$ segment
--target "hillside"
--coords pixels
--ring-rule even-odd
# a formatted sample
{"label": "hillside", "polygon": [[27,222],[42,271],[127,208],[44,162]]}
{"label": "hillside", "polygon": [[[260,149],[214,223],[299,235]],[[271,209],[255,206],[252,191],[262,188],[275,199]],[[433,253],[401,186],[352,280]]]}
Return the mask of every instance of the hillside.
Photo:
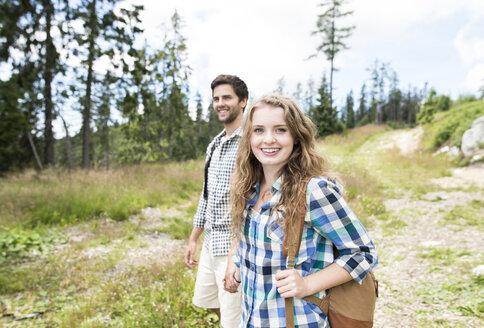
{"label": "hillside", "polygon": [[[345,158],[346,166],[366,164],[364,172],[376,180],[382,190],[378,196],[384,205],[385,210],[367,219],[370,233],[374,239],[380,255],[380,264],[375,272],[380,282],[380,297],[377,304],[375,327],[481,327],[483,323],[483,293],[482,276],[475,276],[471,270],[484,263],[484,245],[474,241],[482,239],[484,210],[484,163],[458,168],[441,166],[437,161],[442,160],[419,154],[420,138],[423,134],[423,129],[419,127],[414,129],[390,131],[373,136]],[[366,192],[362,190],[363,198]]]}
{"label": "hillside", "polygon": [[[0,188],[1,208],[0,217],[10,227],[6,235],[0,235],[0,245],[3,256],[0,270],[1,324],[5,327],[189,327],[217,327],[216,316],[190,306],[195,272],[186,268],[181,261],[203,178],[203,161],[138,166],[109,171],[74,172],[70,175],[51,172],[39,174],[28,172],[5,178]],[[478,327],[484,326],[483,279],[471,273],[473,269],[484,263],[484,245],[475,241],[482,239],[484,224],[484,168],[482,164],[457,169],[443,156],[434,156],[422,150],[423,129],[392,130],[384,126],[369,125],[324,139],[318,145],[334,169],[344,179],[349,203],[368,229],[379,251],[380,261],[375,273],[380,282],[380,290],[375,319],[375,327]],[[89,213],[79,214],[88,204],[93,204]]]}

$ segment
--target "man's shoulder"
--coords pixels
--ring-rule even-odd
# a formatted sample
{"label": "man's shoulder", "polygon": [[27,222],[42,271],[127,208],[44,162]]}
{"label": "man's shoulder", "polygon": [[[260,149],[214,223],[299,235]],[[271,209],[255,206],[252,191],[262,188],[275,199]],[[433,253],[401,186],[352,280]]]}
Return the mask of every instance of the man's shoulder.
{"label": "man's shoulder", "polygon": [[208,145],[206,149],[206,152],[209,153],[210,151],[214,146],[217,141],[221,139],[225,130],[223,130],[213,138]]}

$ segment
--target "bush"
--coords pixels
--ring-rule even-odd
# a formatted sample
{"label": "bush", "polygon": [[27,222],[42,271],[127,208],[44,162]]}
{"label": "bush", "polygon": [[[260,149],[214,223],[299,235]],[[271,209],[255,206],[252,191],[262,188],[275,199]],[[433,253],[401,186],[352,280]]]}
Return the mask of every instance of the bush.
{"label": "bush", "polygon": [[462,103],[459,105],[455,105],[449,110],[436,115],[433,123],[426,126],[426,131],[429,136],[429,140],[428,147],[433,149],[442,145],[448,142],[452,145],[459,147],[461,146],[462,136],[466,130],[470,128],[473,121],[479,117],[484,115],[484,100],[477,101],[471,101]]}

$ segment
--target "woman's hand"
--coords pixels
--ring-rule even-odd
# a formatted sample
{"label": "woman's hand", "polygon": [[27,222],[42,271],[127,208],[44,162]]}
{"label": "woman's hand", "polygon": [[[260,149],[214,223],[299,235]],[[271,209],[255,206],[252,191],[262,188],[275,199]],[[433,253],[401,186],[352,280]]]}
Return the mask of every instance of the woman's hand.
{"label": "woman's hand", "polygon": [[283,298],[293,297],[297,297],[301,298],[310,295],[309,290],[307,280],[300,275],[299,272],[294,269],[279,271],[275,275],[276,281],[276,286],[279,293]]}
{"label": "woman's hand", "polygon": [[229,256],[225,275],[223,279],[224,290],[225,290],[231,293],[234,293],[238,291],[238,287],[241,281],[240,271],[230,258]]}

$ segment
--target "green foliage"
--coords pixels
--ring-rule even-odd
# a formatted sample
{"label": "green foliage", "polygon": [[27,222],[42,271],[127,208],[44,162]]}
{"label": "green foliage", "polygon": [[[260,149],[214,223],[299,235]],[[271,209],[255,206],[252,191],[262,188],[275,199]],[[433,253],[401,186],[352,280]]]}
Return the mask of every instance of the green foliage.
{"label": "green foliage", "polygon": [[188,85],[189,67],[185,64],[187,57],[186,39],[181,33],[183,22],[176,10],[171,19],[171,25],[166,34],[163,49],[153,52],[148,48],[132,53],[140,59],[129,71],[131,76],[131,83],[137,92],[127,92],[120,104],[124,116],[130,120],[121,127],[123,137],[120,144],[120,162],[125,163],[155,162],[161,160],[184,160],[196,158],[203,152],[197,142],[197,135],[203,132],[200,108],[195,122],[190,118],[188,110]]}
{"label": "green foliage", "polygon": [[342,27],[337,22],[352,14],[352,11],[343,11],[342,8],[345,3],[345,0],[324,0],[318,5],[323,8],[323,13],[318,15],[318,18],[316,24],[316,30],[311,33],[314,35],[319,35],[321,38],[321,42],[316,49],[317,53],[323,53],[330,62],[330,74],[329,99],[330,107],[333,106],[332,96],[333,84],[333,74],[335,70],[333,63],[336,55],[343,50],[348,48],[347,44],[345,44],[345,39],[349,38],[355,26],[348,26]]}
{"label": "green foliage", "polygon": [[425,126],[427,136],[426,138],[428,148],[435,148],[440,146],[447,142],[458,147],[461,146],[462,135],[470,128],[473,121],[479,117],[484,115],[484,100],[479,100],[475,101],[465,102],[452,106],[447,112],[442,112],[436,115],[432,123]]}
{"label": "green foliage", "polygon": [[449,96],[445,95],[438,95],[440,96],[436,97],[436,102],[437,110],[440,111],[446,111],[451,107],[452,103],[452,101]]}
{"label": "green foliage", "polygon": [[370,123],[368,118],[366,104],[366,85],[364,82],[363,84],[360,91],[359,103],[358,108],[356,112],[356,116],[355,120],[356,122],[356,126],[362,126]]}
{"label": "green foliage", "polygon": [[[441,307],[451,308],[453,311],[465,316],[471,316],[479,318],[484,318],[482,304],[482,278],[469,276],[469,269],[482,262],[482,256],[475,252],[467,250],[461,250],[454,248],[446,248],[430,247],[428,248],[423,248],[419,251],[418,256],[428,261],[433,265],[428,269],[433,277],[421,281],[418,285],[416,292],[425,304],[432,305],[432,308]],[[437,279],[435,273],[439,275]]]}
{"label": "green foliage", "polygon": [[43,234],[35,231],[25,230],[18,228],[5,228],[0,231],[0,263],[1,263],[9,259],[22,259],[34,254],[43,255],[52,249],[53,245],[56,244],[65,243],[67,240],[63,234],[55,233],[51,230],[48,234]]}
{"label": "green foliage", "polygon": [[[46,171],[40,174],[31,174],[27,173],[4,178],[0,187],[0,222],[5,225],[13,226],[18,225],[26,225],[31,227],[39,225],[68,225],[106,216],[115,220],[124,220],[141,209],[148,206],[158,206],[182,202],[188,197],[198,194],[201,184],[202,162],[193,163],[173,164],[133,166],[110,171],[101,170],[97,171],[93,170],[88,172],[76,171],[70,174]],[[185,193],[182,199],[180,192]]]}
{"label": "green foliage", "polygon": [[[109,257],[104,259],[90,260],[79,258],[67,258],[64,254],[61,258],[48,260],[42,263],[33,263],[24,268],[13,269],[0,267],[0,291],[3,297],[3,310],[8,313],[31,313],[35,311],[53,310],[36,319],[36,325],[62,327],[103,327],[107,325],[115,327],[171,327],[175,326],[192,327],[219,327],[218,316],[208,310],[195,307],[191,302],[195,279],[193,272],[187,268],[176,254],[173,262],[166,262],[161,265],[131,267],[127,270],[118,268],[113,265],[121,259]],[[7,317],[1,322],[8,324],[14,322]],[[10,293],[25,292],[17,295]]]}
{"label": "green foliage", "polygon": [[350,91],[346,98],[346,104],[344,108],[343,116],[342,120],[346,127],[347,128],[354,128],[355,126],[355,117],[354,104],[353,93],[354,92]]}
{"label": "green foliage", "polygon": [[396,234],[403,228],[407,226],[407,225],[404,221],[396,219],[385,222],[381,226],[382,228],[384,232],[383,231],[384,236],[387,236]]}
{"label": "green foliage", "polygon": [[446,248],[428,247],[430,248],[425,248],[420,251],[419,257],[432,260],[436,263],[441,263],[445,265],[450,265],[455,262],[461,257],[465,255],[469,255],[471,253],[467,251],[461,251],[453,249]]}
{"label": "green foliage", "polygon": [[449,96],[445,95],[441,95],[437,96],[436,90],[432,90],[420,111],[417,115],[417,122],[421,124],[427,124],[433,121],[435,114],[439,112],[446,111],[450,108],[451,104],[451,100]]}
{"label": "green foliage", "polygon": [[326,77],[323,75],[320,87],[318,91],[319,93],[318,104],[310,108],[309,115],[313,122],[316,126],[317,132],[317,137],[324,137],[334,133],[339,133],[343,131],[344,127],[343,123],[338,120],[337,115],[336,109],[331,106],[330,95],[327,89],[328,86],[326,81]]}
{"label": "green foliage", "polygon": [[0,81],[0,173],[15,168],[22,168],[25,164],[29,162],[32,157],[30,151],[26,133],[30,127],[26,118],[22,112],[21,107],[18,101],[20,94],[18,86],[18,77],[16,76],[7,81]]}
{"label": "green foliage", "polygon": [[193,227],[192,222],[187,220],[178,218],[174,218],[169,224],[168,227],[162,228],[158,231],[169,234],[172,238],[179,240],[187,239],[190,235]]}
{"label": "green foliage", "polygon": [[482,229],[484,228],[484,223],[482,219],[484,216],[484,201],[474,200],[467,204],[463,205],[456,206],[442,219],[448,224],[452,224],[460,226],[475,226]]}

